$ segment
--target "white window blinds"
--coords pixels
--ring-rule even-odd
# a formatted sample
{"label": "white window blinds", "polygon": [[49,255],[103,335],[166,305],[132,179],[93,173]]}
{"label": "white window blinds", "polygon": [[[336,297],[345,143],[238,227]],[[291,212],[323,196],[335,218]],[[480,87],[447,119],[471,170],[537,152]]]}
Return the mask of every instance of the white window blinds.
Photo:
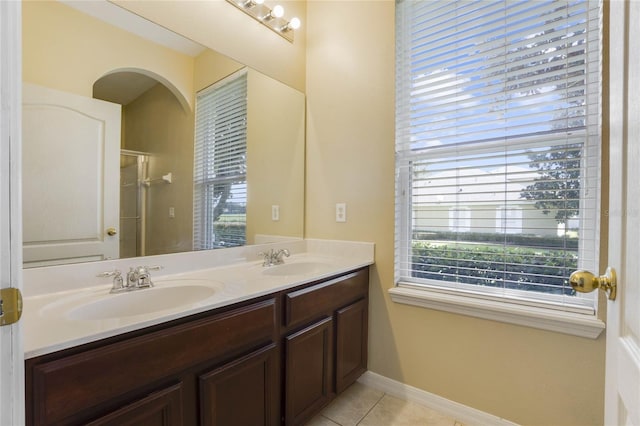
{"label": "white window blinds", "polygon": [[244,245],[246,241],[246,144],[247,122],[247,84],[246,71],[243,70],[230,76],[197,94],[196,98],[194,180],[194,249],[208,249]]}
{"label": "white window blinds", "polygon": [[396,220],[396,282],[417,287],[444,289],[523,303],[556,306],[560,309],[593,312],[592,296],[576,295],[568,283],[568,275],[577,268],[597,266],[600,147],[600,123],[601,13],[598,1],[441,1],[399,0],[396,9],[396,96],[396,169],[397,173]]}

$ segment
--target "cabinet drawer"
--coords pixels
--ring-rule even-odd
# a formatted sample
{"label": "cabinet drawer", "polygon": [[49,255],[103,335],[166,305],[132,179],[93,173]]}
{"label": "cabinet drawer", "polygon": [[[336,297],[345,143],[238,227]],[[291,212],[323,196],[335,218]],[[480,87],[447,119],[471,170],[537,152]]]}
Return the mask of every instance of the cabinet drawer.
{"label": "cabinet drawer", "polygon": [[320,316],[343,306],[365,296],[368,291],[368,270],[366,268],[344,276],[343,276],[305,288],[285,294],[285,325],[288,326],[300,324],[306,321],[312,320]]}
{"label": "cabinet drawer", "polygon": [[276,325],[276,302],[274,298],[205,318],[150,333],[146,335],[106,345],[102,347],[51,361],[33,365],[31,403],[33,424],[65,423],[66,418],[83,418],[92,408],[117,400],[127,393],[175,375],[194,365],[226,357],[275,339]]}

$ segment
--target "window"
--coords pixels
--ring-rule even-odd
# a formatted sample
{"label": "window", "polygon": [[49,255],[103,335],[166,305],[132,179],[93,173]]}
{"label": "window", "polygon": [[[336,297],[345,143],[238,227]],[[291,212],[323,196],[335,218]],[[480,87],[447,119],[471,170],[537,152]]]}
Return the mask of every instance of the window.
{"label": "window", "polygon": [[242,70],[197,93],[196,100],[194,172],[194,249],[208,249],[244,245],[246,241],[246,145],[247,123],[247,84],[246,71]]}
{"label": "window", "polygon": [[497,208],[496,217],[496,232],[500,233],[517,234],[522,233],[522,208],[501,206]]}
{"label": "window", "polygon": [[593,295],[575,294],[568,282],[569,274],[576,269],[597,267],[600,149],[601,11],[599,2],[578,0],[566,1],[474,1],[398,0],[396,7],[396,282],[400,288],[465,297],[594,315],[595,303]]}
{"label": "window", "polygon": [[463,207],[453,207],[449,209],[449,230],[456,232],[469,232],[471,227],[471,212],[469,208]]}

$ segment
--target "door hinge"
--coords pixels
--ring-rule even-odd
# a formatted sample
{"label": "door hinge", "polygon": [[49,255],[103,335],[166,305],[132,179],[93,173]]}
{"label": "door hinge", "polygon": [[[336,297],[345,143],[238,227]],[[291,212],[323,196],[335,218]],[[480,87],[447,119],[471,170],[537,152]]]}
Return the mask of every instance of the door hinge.
{"label": "door hinge", "polygon": [[22,315],[23,303],[22,296],[20,290],[13,288],[4,288],[0,290],[0,326],[10,325],[18,321]]}

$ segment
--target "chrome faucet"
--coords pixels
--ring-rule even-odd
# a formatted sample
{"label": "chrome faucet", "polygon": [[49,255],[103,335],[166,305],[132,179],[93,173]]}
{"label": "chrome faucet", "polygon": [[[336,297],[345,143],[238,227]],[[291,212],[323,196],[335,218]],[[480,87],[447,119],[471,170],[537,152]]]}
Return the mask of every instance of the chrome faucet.
{"label": "chrome faucet", "polygon": [[162,266],[139,266],[135,268],[131,267],[126,276],[126,280],[122,275],[121,271],[117,270],[105,272],[98,274],[98,277],[113,277],[113,284],[110,293],[117,293],[153,287],[153,285],[149,271],[162,269]]}
{"label": "chrome faucet", "polygon": [[286,249],[281,249],[277,250],[271,249],[267,252],[260,252],[258,256],[263,256],[264,261],[262,266],[267,267],[284,264],[283,256],[290,257],[290,252]]}
{"label": "chrome faucet", "polygon": [[135,268],[131,268],[127,274],[127,286],[132,289],[141,288],[148,288],[154,286],[151,280],[150,272],[148,271],[154,270],[158,270],[162,268],[161,266],[139,266]]}

